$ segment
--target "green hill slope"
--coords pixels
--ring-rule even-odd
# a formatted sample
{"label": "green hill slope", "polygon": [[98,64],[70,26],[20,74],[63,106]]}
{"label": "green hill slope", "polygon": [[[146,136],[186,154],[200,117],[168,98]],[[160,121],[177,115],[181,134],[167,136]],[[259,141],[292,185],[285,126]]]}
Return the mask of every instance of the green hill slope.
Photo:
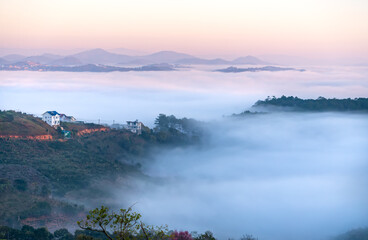
{"label": "green hill slope", "polygon": [[31,115],[19,112],[11,111],[0,111],[0,136],[8,136],[6,135],[19,136],[24,137],[29,136],[50,135],[55,136],[57,133],[57,131],[42,120]]}
{"label": "green hill slope", "polygon": [[[64,201],[83,202],[87,199],[89,204],[106,199],[108,195],[106,185],[113,184],[118,179],[121,187],[128,186],[132,179],[149,179],[140,171],[140,166],[148,161],[151,149],[155,149],[160,146],[170,146],[191,144],[197,142],[198,136],[184,133],[159,123],[167,118],[161,115],[157,124],[161,127],[156,131],[143,127],[141,136],[126,130],[114,130],[95,124],[72,123],[62,124],[63,128],[71,132],[71,139],[62,139],[60,132],[50,127],[41,120],[30,115],[9,111],[1,111],[0,135],[8,135],[34,136],[53,133],[54,139],[47,141],[37,141],[31,138],[20,138],[0,137],[0,225],[19,226],[26,223],[36,226],[52,226],[54,218],[61,223],[65,216],[74,217],[82,211],[79,207]],[[183,121],[172,116],[171,118],[179,122]]]}

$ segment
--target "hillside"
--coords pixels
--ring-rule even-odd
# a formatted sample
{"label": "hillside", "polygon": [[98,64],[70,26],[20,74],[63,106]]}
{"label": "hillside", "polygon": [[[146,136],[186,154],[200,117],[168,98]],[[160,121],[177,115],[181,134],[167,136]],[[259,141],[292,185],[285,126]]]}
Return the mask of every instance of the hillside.
{"label": "hillside", "polygon": [[[103,179],[111,181],[118,175],[140,174],[137,167],[124,163],[121,159],[128,159],[139,152],[138,147],[144,144],[144,140],[135,140],[139,136],[124,131],[106,132],[108,129],[100,125],[79,123],[62,123],[62,127],[72,133],[72,139],[64,140],[60,130],[56,130],[38,118],[28,114],[12,111],[0,111],[0,225],[20,226],[24,224],[30,224],[36,226],[46,226],[50,228],[58,228],[76,220],[77,215],[83,212],[83,208],[74,204],[70,204],[65,198],[66,194],[82,190],[86,195],[96,190],[91,185],[95,182]],[[41,136],[51,136],[51,138],[38,138]],[[61,197],[65,200],[57,200]]]}
{"label": "hillside", "polygon": [[[102,181],[113,182],[118,177],[128,178],[135,175],[140,176],[139,165],[134,163],[135,159],[144,153],[144,148],[147,143],[144,139],[131,133],[120,131],[112,131],[108,132],[96,132],[65,141],[39,141],[0,138],[0,225],[21,225],[26,223],[35,226],[47,225],[50,229],[56,220],[62,224],[56,227],[64,226],[70,222],[75,222],[74,218],[84,210],[80,207],[69,203],[68,196],[72,195],[74,200],[89,198],[98,199],[105,194],[96,183]],[[21,183],[20,190],[16,189],[17,181]],[[57,199],[64,199],[63,202]]]}
{"label": "hillside", "polygon": [[[65,227],[68,222],[75,222],[74,218],[83,212],[83,207],[70,203],[85,201],[93,205],[94,202],[100,202],[107,197],[105,184],[114,184],[118,178],[121,185],[127,187],[135,179],[148,179],[141,171],[141,165],[145,164],[152,149],[162,146],[170,147],[197,143],[199,138],[197,128],[191,129],[190,124],[195,124],[194,120],[182,119],[177,119],[173,116],[160,115],[157,119],[157,127],[155,131],[146,127],[142,128],[142,134],[138,135],[126,130],[114,130],[95,124],[73,123],[62,123],[61,126],[72,133],[71,139],[63,139],[59,132],[45,125],[41,120],[30,115],[11,111],[2,111],[1,133],[23,134],[24,138],[16,138],[4,137],[0,138],[0,225],[17,226],[24,224],[29,224],[36,227],[45,225],[51,228]],[[37,141],[31,138],[27,138],[28,134],[38,135],[46,132],[45,128],[54,134],[55,138],[44,141]]]}
{"label": "hillside", "polygon": [[47,178],[34,168],[25,165],[9,164],[0,164],[0,224],[5,224],[15,226],[19,226],[23,224],[36,224],[37,222],[52,229],[62,226],[72,219],[75,219],[83,209],[75,204],[71,204],[51,198],[50,191],[51,187],[50,182]]}
{"label": "hillside", "polygon": [[[94,199],[99,199],[98,188],[93,184],[100,181],[112,181],[119,176],[141,175],[139,171],[139,165],[125,163],[133,160],[135,155],[143,154],[142,149],[146,142],[135,135],[121,131],[97,132],[65,141],[41,141],[10,139],[0,139],[0,178],[2,193],[0,199],[0,217],[0,224],[19,224],[32,217],[36,223],[40,217],[52,220],[56,218],[55,213],[65,216],[65,209],[60,210],[60,206],[64,206],[71,211],[73,216],[77,215],[80,211],[78,207],[56,199],[66,199],[68,194],[77,195],[82,199],[92,195]],[[8,191],[9,187],[15,185],[18,180],[28,187],[28,191]],[[18,221],[15,216],[22,216]],[[9,174],[1,174],[2,170]]]}
{"label": "hillside", "polygon": [[53,136],[57,135],[57,131],[53,128],[40,119],[36,118],[31,115],[19,112],[11,111],[0,111],[0,136],[18,136],[23,137],[32,136],[32,137],[45,135],[49,135]]}
{"label": "hillside", "polygon": [[[0,111],[0,138],[14,138],[27,139],[42,140],[63,139],[63,135],[61,134],[61,130],[57,130],[46,123],[39,118],[35,117],[32,115],[24,113],[12,111]],[[109,129],[101,125],[90,123],[79,123],[81,122],[70,123],[62,122],[61,126],[64,130],[69,131],[74,135],[82,135],[97,131],[105,131]]]}
{"label": "hillside", "polygon": [[133,155],[138,156],[144,154],[143,149],[146,143],[141,137],[125,131],[111,131],[109,132],[96,132],[76,137],[67,141],[41,141],[8,139],[0,138],[0,164],[16,164],[33,168],[49,180],[54,194],[62,196],[67,192],[88,186],[91,179],[97,178],[105,176],[110,177],[129,171],[134,170],[135,166],[129,166],[118,160],[124,160],[128,161]]}
{"label": "hillside", "polygon": [[364,227],[366,228],[360,228],[351,230],[345,233],[341,234],[338,236],[332,239],[333,240],[368,240],[368,227]]}

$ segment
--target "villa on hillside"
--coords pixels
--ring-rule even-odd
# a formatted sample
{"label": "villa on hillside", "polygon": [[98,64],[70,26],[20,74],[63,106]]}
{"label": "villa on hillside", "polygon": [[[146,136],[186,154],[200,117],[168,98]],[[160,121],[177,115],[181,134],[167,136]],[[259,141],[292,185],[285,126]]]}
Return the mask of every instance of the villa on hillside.
{"label": "villa on hillside", "polygon": [[68,116],[64,114],[60,114],[60,121],[63,122],[74,122],[77,120],[72,116]]}
{"label": "villa on hillside", "polygon": [[56,126],[60,125],[60,114],[58,112],[54,111],[48,111],[42,114],[42,120],[44,121],[51,126]]}
{"label": "villa on hillside", "polygon": [[51,126],[59,126],[60,124],[60,122],[74,122],[77,120],[72,116],[68,116],[64,114],[60,114],[56,111],[48,111],[42,114],[42,120],[44,121]]}
{"label": "villa on hillside", "polygon": [[131,131],[132,132],[137,134],[140,135],[142,131],[142,123],[137,120],[135,121],[127,121],[127,125],[125,125],[125,128]]}

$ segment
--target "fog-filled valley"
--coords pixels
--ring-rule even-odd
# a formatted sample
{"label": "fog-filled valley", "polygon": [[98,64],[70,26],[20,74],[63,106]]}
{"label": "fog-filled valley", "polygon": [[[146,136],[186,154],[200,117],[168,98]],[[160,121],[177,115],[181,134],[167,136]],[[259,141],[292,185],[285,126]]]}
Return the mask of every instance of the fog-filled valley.
{"label": "fog-filled valley", "polygon": [[178,148],[160,152],[152,156],[152,161],[143,166],[147,174],[161,179],[158,184],[141,183],[134,193],[113,189],[118,199],[128,196],[129,202],[137,202],[135,207],[145,213],[146,220],[157,224],[168,223],[175,229],[204,231],[211,230],[221,239],[238,238],[245,234],[252,234],[262,239],[327,239],[347,229],[364,225],[367,221],[368,208],[366,204],[368,197],[366,186],[368,179],[365,173],[367,168],[368,123],[366,116],[324,113],[304,114],[289,114],[255,115],[244,119],[226,118],[206,125],[209,135],[200,147]]}
{"label": "fog-filled valley", "polygon": [[[303,98],[347,98],[368,97],[367,67],[319,66],[300,66],[307,71],[221,73],[212,71],[209,67],[197,66],[191,68],[167,72],[130,72],[86,73],[7,71],[0,71],[0,109],[21,111],[39,116],[46,111],[57,111],[74,116],[78,120],[109,125],[137,119],[150,128],[155,128],[155,118],[161,113],[198,120],[201,131],[201,140],[192,144],[156,145],[133,160],[130,155],[121,154],[119,161],[126,163],[124,156],[129,156],[129,164],[138,165],[141,175],[117,178],[115,182],[97,181],[93,183],[101,190],[97,197],[90,196],[79,197],[74,193],[65,195],[62,199],[90,208],[102,203],[116,208],[134,205],[134,209],[142,213],[145,222],[156,225],[168,224],[170,229],[204,232],[210,229],[219,240],[231,238],[237,239],[246,234],[257,236],[259,240],[291,240],[328,239],[351,229],[368,226],[368,196],[366,171],[368,166],[368,113],[334,112],[277,112],[238,116],[230,115],[252,109],[253,104],[270,96],[297,96]],[[82,146],[91,144],[78,139]],[[151,134],[144,140],[150,143]],[[145,143],[138,147],[145,148]]]}

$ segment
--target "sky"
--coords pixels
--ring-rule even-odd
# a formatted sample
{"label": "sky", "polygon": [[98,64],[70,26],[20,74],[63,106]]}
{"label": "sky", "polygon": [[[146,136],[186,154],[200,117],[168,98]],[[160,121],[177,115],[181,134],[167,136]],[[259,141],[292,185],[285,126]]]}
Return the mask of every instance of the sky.
{"label": "sky", "polygon": [[231,56],[281,54],[313,57],[366,59],[368,55],[368,1],[364,0],[258,0],[221,0],[155,0],[122,1],[118,0],[67,0],[63,1],[49,0],[0,0],[0,48],[15,48],[30,49],[34,48],[59,49],[102,48],[108,49],[125,48],[149,52],[164,50],[174,50],[202,56]]}

